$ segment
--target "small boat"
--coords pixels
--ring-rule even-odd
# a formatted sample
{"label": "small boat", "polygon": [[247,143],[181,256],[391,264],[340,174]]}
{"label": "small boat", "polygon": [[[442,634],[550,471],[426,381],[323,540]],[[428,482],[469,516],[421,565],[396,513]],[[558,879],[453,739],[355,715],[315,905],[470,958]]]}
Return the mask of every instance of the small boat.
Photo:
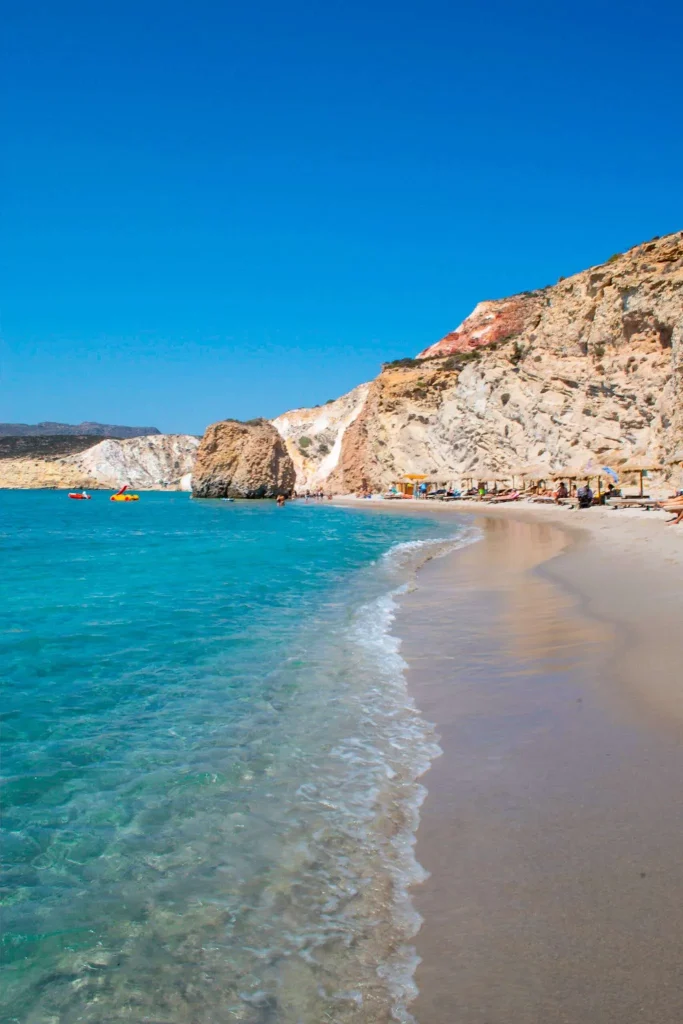
{"label": "small boat", "polygon": [[84,490],[81,492],[69,492],[68,497],[75,500],[90,500],[91,496]]}
{"label": "small boat", "polygon": [[119,502],[124,502],[139,501],[139,495],[131,493],[125,493],[128,485],[124,485],[118,492],[110,497],[110,501]]}

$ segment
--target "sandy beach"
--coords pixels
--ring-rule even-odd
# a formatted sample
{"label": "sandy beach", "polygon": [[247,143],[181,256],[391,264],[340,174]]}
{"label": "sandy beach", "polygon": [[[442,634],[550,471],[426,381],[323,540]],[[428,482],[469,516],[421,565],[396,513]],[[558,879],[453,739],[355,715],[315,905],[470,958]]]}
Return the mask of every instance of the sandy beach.
{"label": "sandy beach", "polygon": [[497,508],[454,504],[438,510],[408,501],[398,508],[408,514],[471,514],[482,529],[483,541],[424,566],[396,621],[412,691],[427,719],[436,724],[443,753],[424,778],[428,791],[418,832],[417,858],[431,875],[413,894],[424,923],[417,938],[419,995],[411,1008],[419,1024],[629,1024],[675,1024],[683,1016],[683,921],[680,917],[683,755],[683,529],[665,526],[665,514],[592,509],[585,512],[531,505]]}

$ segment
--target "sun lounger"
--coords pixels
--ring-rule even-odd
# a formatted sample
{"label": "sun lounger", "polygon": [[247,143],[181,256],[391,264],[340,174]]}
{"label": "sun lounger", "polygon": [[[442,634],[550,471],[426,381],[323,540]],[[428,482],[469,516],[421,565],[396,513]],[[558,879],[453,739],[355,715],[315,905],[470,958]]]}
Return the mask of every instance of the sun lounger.
{"label": "sun lounger", "polygon": [[490,499],[491,503],[503,503],[515,501],[519,500],[520,496],[519,492],[514,491],[510,494],[495,496]]}
{"label": "sun lounger", "polygon": [[683,495],[678,495],[673,498],[664,500],[656,506],[673,515],[675,517],[667,521],[668,524],[676,524],[683,521]]}
{"label": "sun lounger", "polygon": [[655,508],[660,507],[660,503],[652,499],[646,498],[615,498],[613,499],[608,499],[605,504],[609,507],[617,509],[622,508],[641,508],[648,510]]}

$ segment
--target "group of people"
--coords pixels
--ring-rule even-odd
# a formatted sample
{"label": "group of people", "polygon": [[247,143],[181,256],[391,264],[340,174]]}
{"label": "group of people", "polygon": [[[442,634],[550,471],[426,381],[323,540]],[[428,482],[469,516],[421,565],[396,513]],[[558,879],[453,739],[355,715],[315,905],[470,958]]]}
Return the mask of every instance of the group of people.
{"label": "group of people", "polygon": [[[326,495],[324,491],[321,489],[316,491],[307,490],[301,493],[299,492],[294,492],[290,497],[293,499],[304,500],[306,503],[312,500],[323,501],[326,496],[328,500],[332,500],[332,495]],[[285,499],[283,495],[279,495],[277,501],[279,505],[285,503]]]}
{"label": "group of people", "polygon": [[[594,503],[595,495],[587,479],[584,485],[578,488],[576,494],[578,500],[579,508],[588,508]],[[568,488],[564,481],[561,481],[559,485],[552,495],[556,504],[559,504],[561,499],[570,497]],[[603,503],[609,499],[621,496],[621,491],[610,482],[605,492],[600,497],[600,501]]]}

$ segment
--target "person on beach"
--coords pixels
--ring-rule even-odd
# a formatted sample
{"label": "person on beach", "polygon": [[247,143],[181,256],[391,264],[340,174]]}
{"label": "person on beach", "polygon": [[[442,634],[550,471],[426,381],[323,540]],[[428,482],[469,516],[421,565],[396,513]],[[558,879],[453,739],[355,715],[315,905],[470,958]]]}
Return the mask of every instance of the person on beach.
{"label": "person on beach", "polygon": [[553,495],[556,504],[559,504],[559,499],[568,497],[568,490],[564,482],[561,482],[559,486]]}
{"label": "person on beach", "polygon": [[582,487],[578,489],[577,494],[579,504],[579,508],[584,509],[589,507],[592,505],[594,494],[587,481]]}
{"label": "person on beach", "polygon": [[659,503],[657,506],[665,511],[673,514],[674,518],[667,521],[667,525],[674,525],[683,522],[683,496],[677,495],[676,497]]}

